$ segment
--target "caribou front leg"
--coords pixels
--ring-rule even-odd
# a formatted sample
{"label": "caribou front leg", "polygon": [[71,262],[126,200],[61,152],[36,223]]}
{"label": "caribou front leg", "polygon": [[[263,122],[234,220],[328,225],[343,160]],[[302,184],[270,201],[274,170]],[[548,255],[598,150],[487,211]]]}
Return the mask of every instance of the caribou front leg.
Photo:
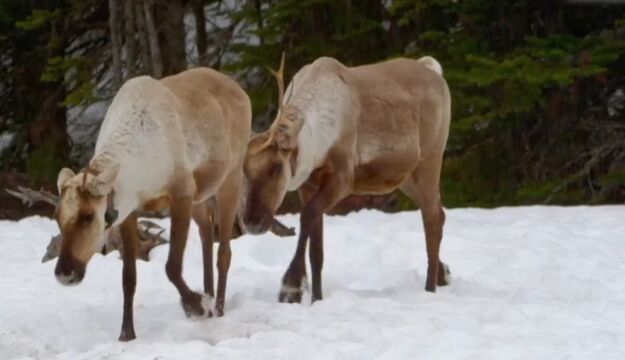
{"label": "caribou front leg", "polygon": [[193,209],[193,218],[196,222],[199,228],[200,237],[202,242],[203,262],[204,288],[204,293],[214,298],[213,271],[213,252],[214,230],[214,214],[209,208],[208,202],[202,202],[202,203],[195,205]]}
{"label": "caribou front leg", "polygon": [[[312,279],[312,302],[323,299],[322,292],[321,275],[323,264],[323,214],[312,223],[310,234],[309,258],[311,267]],[[307,204],[317,191],[316,187],[311,184],[307,183],[299,188],[299,195],[301,204]]]}
{"label": "caribou front leg", "polygon": [[217,205],[219,221],[218,231],[219,243],[217,258],[218,281],[217,284],[217,294],[215,302],[215,312],[216,316],[220,317],[224,315],[225,297],[228,274],[231,261],[231,255],[230,242],[232,235],[232,231],[237,213],[237,208],[241,191],[242,181],[240,172],[228,178],[223,186],[219,191],[217,195]]}
{"label": "caribou front leg", "polygon": [[124,300],[123,311],[123,318],[121,332],[119,338],[120,341],[129,341],[136,338],[134,327],[133,314],[133,303],[136,286],[136,254],[139,243],[139,239],[136,214],[132,213],[121,225],[122,241],[122,248],[123,268],[122,275]]}
{"label": "caribou front leg", "polygon": [[313,301],[322,299],[321,276],[323,261],[322,215],[329,210],[340,200],[347,195],[348,183],[343,177],[327,174],[322,178],[324,179],[316,192],[310,189],[315,185],[308,184],[304,186],[300,193],[301,199],[310,198],[300,216],[300,232],[297,247],[293,258],[282,280],[282,286],[279,296],[279,302],[297,303],[301,302],[303,281],[306,275],[305,264],[305,251],[308,237],[311,236],[310,255],[312,275]]}
{"label": "caribou front leg", "polygon": [[188,287],[182,276],[182,264],[192,212],[192,198],[188,196],[173,199],[171,207],[171,234],[170,249],[166,269],[167,276],[177,289],[180,295],[183,308],[187,317],[197,317],[209,315],[210,309],[209,298],[193,291]]}

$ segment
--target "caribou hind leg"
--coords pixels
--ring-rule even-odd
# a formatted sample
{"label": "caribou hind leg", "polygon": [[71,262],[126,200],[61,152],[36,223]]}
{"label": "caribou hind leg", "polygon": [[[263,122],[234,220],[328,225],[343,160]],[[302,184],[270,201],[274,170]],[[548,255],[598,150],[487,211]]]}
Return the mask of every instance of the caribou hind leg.
{"label": "caribou hind leg", "polygon": [[139,238],[137,224],[137,218],[134,212],[121,224],[122,242],[122,248],[123,268],[122,275],[124,300],[123,311],[123,318],[121,332],[119,338],[120,341],[129,341],[136,338],[133,319],[133,303],[136,286],[136,255],[139,244]]}
{"label": "caribou hind leg", "polygon": [[445,216],[440,197],[439,181],[440,177],[440,162],[433,161],[436,165],[431,165],[427,162],[421,162],[416,170],[402,185],[400,189],[420,207],[425,232],[428,263],[425,291],[436,292],[436,286],[446,286],[449,282],[449,267],[440,260],[439,255],[443,232],[443,227],[445,220]]}

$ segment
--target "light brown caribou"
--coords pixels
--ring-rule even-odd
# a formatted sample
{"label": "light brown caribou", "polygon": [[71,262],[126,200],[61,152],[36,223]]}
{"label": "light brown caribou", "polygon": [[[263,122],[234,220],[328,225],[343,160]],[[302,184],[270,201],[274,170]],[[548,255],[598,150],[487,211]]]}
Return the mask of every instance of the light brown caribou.
{"label": "light brown caribou", "polygon": [[[155,210],[167,206],[171,213],[171,237],[166,273],[179,292],[186,316],[222,315],[231,253],[229,241],[241,195],[243,176],[242,167],[251,127],[251,107],[249,98],[236,82],[224,75],[208,68],[196,68],[158,80],[145,76],[130,79],[120,88],[107,111],[99,133],[94,154],[84,172],[77,174],[66,168],[60,171],[57,182],[60,199],[55,215],[63,238],[60,255],[54,271],[58,281],[66,285],[78,283],[83,279],[87,263],[102,246],[105,233],[109,227],[121,224],[123,255],[123,280],[124,302],[120,341],[135,339],[133,320],[133,299],[136,283],[137,210]],[[219,229],[219,246],[217,262],[218,280],[215,304],[212,309],[207,297],[191,290],[182,277],[183,256],[191,217],[199,224],[204,260],[204,292],[213,297],[212,228],[207,201],[214,199],[217,211],[216,223]]]}
{"label": "light brown caribou", "polygon": [[433,57],[424,57],[418,60],[399,58],[370,65],[347,67],[333,58],[323,57],[304,67],[296,74],[285,92],[283,83],[284,55],[279,70],[275,73],[279,89],[279,111],[270,129],[256,136],[250,141],[244,167],[248,185],[248,195],[244,221],[249,232],[261,233],[267,230],[275,212],[288,190],[298,190],[303,207],[300,217],[300,231],[295,254],[283,278],[279,298],[280,302],[301,302],[305,267],[305,250],[310,236],[310,258],[312,277],[312,301],[322,299],[321,273],[323,262],[323,215],[348,194],[385,194],[399,188],[420,207],[425,231],[428,264],[425,290],[434,292],[436,287],[448,284],[448,267],[438,259],[445,217],[441,202],[439,184],[442,162],[450,125],[451,105],[450,93],[439,63]]}

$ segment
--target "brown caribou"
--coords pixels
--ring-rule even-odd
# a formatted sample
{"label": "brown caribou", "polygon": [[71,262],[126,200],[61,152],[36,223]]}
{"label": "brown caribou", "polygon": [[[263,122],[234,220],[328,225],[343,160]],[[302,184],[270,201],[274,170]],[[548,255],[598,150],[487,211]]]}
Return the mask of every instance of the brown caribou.
{"label": "brown caribou", "polygon": [[[242,167],[251,129],[251,105],[248,97],[236,82],[224,75],[208,68],[196,68],[158,80],[145,76],[130,79],[120,88],[107,111],[99,133],[94,154],[86,170],[78,174],[67,168],[61,170],[57,182],[60,199],[55,215],[63,238],[60,255],[54,271],[58,281],[64,285],[77,284],[83,279],[87,263],[101,247],[107,230],[121,223],[123,255],[123,288],[124,296],[123,317],[120,341],[134,340],[133,301],[136,283],[137,210],[156,210],[168,206],[171,214],[171,233],[169,254],[166,266],[166,274],[180,294],[183,309],[188,316],[222,315],[231,253],[229,242],[241,196],[243,176]],[[214,309],[210,306],[208,297],[191,290],[182,277],[183,256],[191,218],[199,224],[204,260],[204,292],[213,297],[212,228],[207,202],[213,198],[217,209],[215,222],[220,230],[217,262],[218,280]]]}
{"label": "brown caribou", "polygon": [[305,267],[305,250],[310,236],[309,252],[312,276],[312,301],[322,299],[321,273],[323,262],[323,215],[348,194],[385,194],[399,188],[420,207],[425,231],[428,265],[425,289],[433,293],[437,287],[448,284],[448,267],[439,260],[439,253],[445,216],[441,202],[439,184],[442,162],[450,125],[451,107],[450,93],[439,63],[433,57],[424,57],[418,60],[399,58],[369,65],[347,67],[333,58],[322,57],[298,71],[285,92],[283,80],[284,54],[279,70],[275,73],[279,90],[279,111],[270,129],[252,138],[249,145],[244,166],[248,189],[244,221],[249,232],[262,233],[268,229],[274,214],[287,192],[298,189],[303,208],[300,217],[300,232],[294,256],[283,278],[279,298],[280,302],[301,302]]}

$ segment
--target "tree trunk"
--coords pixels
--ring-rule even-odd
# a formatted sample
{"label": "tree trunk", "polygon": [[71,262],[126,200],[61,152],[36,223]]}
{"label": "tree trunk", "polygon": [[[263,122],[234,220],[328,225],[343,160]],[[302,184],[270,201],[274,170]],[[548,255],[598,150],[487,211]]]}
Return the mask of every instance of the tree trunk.
{"label": "tree trunk", "polygon": [[204,0],[194,0],[193,5],[193,10],[196,23],[196,40],[198,55],[198,64],[205,66],[207,65],[206,57],[207,45],[207,41],[206,22],[204,10]]}
{"label": "tree trunk", "polygon": [[160,6],[156,6],[155,17],[158,23],[163,25],[159,29],[159,33],[164,41],[162,43],[163,76],[170,75],[186,70],[185,32],[183,20],[183,8],[181,0],[171,0]]}
{"label": "tree trunk", "polygon": [[127,68],[126,79],[131,78],[135,76],[136,54],[136,48],[135,33],[136,35],[135,21],[133,1],[126,0],[124,3],[125,25],[125,36],[126,58],[126,66]]}
{"label": "tree trunk", "polygon": [[[24,104],[29,107],[29,116],[22,120],[26,126],[28,147],[28,159],[26,163],[26,168],[33,185],[37,186],[44,182],[55,178],[62,165],[68,162],[70,151],[70,143],[67,128],[66,108],[63,103],[66,95],[65,85],[63,77],[59,77],[52,81],[42,82],[40,76],[45,68],[45,58],[33,57],[31,49],[24,53],[26,59],[15,63],[23,72],[15,71],[20,78],[27,75],[22,81],[16,83],[18,92],[16,95],[25,99]],[[66,40],[68,34],[67,23],[58,20],[54,25],[57,31],[56,43],[47,49],[49,58],[65,58]],[[21,82],[26,79],[26,83]]]}
{"label": "tree trunk", "polygon": [[152,10],[152,4],[151,0],[144,0],[143,2],[146,24],[147,35],[149,40],[152,68],[152,76],[158,79],[163,76],[163,65],[162,60],[159,40],[158,33],[155,26],[154,18]]}
{"label": "tree trunk", "polygon": [[137,31],[139,38],[139,52],[141,56],[142,70],[142,74],[152,74],[152,63],[150,55],[150,51],[148,35],[146,25],[145,17],[145,13],[143,7],[142,1],[138,1],[140,2],[135,2],[135,11],[136,19]]}
{"label": "tree trunk", "polygon": [[[257,30],[262,34],[261,30],[263,29],[263,16],[261,0],[256,0],[254,1],[254,5],[257,15]],[[260,44],[263,45],[264,43],[264,39],[262,35],[258,35]]]}
{"label": "tree trunk", "polygon": [[114,89],[118,89],[121,85],[122,81],[121,48],[121,43],[119,35],[119,29],[120,29],[118,17],[119,11],[119,5],[117,0],[109,0],[109,24],[111,40],[113,63],[112,62],[113,84]]}
{"label": "tree trunk", "polygon": [[[378,28],[374,31],[369,31],[367,37],[358,43],[352,54],[352,60],[367,62],[372,62],[377,59],[376,55],[378,51],[386,53],[390,47],[391,43],[387,40],[385,32],[382,28]],[[365,16],[368,20],[372,20],[381,24],[384,19],[384,14],[385,8],[382,2],[375,0],[368,0],[366,1],[360,0],[358,1],[353,1],[351,5],[353,8],[354,14],[359,13]]]}

